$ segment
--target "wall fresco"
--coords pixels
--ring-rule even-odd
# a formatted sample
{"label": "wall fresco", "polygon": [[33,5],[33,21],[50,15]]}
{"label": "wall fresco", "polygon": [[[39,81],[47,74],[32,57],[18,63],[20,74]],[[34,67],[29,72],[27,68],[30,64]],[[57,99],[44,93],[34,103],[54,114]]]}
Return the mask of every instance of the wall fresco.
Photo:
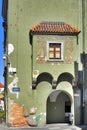
{"label": "wall fresco", "polygon": [[[74,61],[74,48],[73,44],[76,44],[72,42],[74,41],[73,40],[72,37],[67,37],[69,38],[65,37],[64,38],[62,37],[63,38],[59,37],[55,36],[57,37],[53,36],[52,37],[48,36],[50,37],[44,36],[37,36],[37,40],[36,55],[36,62],[40,64],[43,63],[48,63],[47,60],[47,41],[55,41],[53,42],[57,41],[55,42],[59,41],[63,41],[64,43],[64,61],[61,62],[60,60],[61,65],[62,64],[72,64]],[[53,63],[56,64],[56,62]],[[53,62],[48,62],[51,63]]]}

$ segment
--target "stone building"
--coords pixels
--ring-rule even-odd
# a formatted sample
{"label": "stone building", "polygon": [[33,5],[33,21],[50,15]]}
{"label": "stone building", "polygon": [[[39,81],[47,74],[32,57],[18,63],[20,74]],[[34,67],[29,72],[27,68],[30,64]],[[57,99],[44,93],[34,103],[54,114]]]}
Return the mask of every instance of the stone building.
{"label": "stone building", "polygon": [[[32,79],[32,89],[38,89],[38,87],[43,87],[42,94],[43,92],[44,94],[40,103],[44,101],[43,100],[45,101],[43,105],[44,110],[46,113],[46,122],[49,123],[69,123],[70,121],[70,118],[73,118],[72,120],[74,121],[74,87],[76,87],[75,80],[75,72],[74,65],[76,60],[76,56],[75,53],[78,40],[77,39],[80,32],[80,30],[76,29],[68,24],[67,24],[63,22],[43,22],[39,24],[38,24],[31,29],[30,32],[30,42],[32,46]],[[46,95],[43,91],[47,91],[48,92]],[[42,81],[46,81],[44,86],[44,82]],[[42,82],[43,84],[40,83]],[[46,83],[47,81],[47,85]],[[44,97],[45,94],[45,98]]]}
{"label": "stone building", "polygon": [[4,56],[5,66],[4,70],[5,84],[5,96],[6,122],[11,123],[12,117],[10,117],[10,107],[9,107],[12,103],[16,103],[26,108],[29,113],[29,118],[37,122],[38,126],[44,126],[45,124],[60,123],[83,124],[87,124],[87,91],[87,67],[86,63],[87,59],[86,51],[87,53],[86,39],[86,35],[87,31],[85,27],[86,27],[86,13],[83,12],[86,11],[87,1],[77,0],[66,0],[66,2],[63,0],[59,1],[59,0],[9,0],[3,0],[2,16],[4,20],[3,24],[4,30]]}

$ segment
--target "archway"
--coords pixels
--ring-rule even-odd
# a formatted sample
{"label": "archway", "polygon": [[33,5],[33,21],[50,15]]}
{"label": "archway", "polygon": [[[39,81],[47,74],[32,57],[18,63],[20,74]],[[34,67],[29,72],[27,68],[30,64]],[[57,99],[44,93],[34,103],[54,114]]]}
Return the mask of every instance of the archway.
{"label": "archway", "polygon": [[37,86],[40,82],[45,81],[51,84],[52,84],[53,78],[51,74],[46,72],[41,73],[37,78],[36,85]]}
{"label": "archway", "polygon": [[74,79],[73,75],[67,72],[65,72],[61,74],[60,75],[57,80],[57,84],[58,84],[63,81],[67,81],[68,82],[72,85],[73,79]]}
{"label": "archway", "polygon": [[40,82],[46,81],[47,82],[51,84],[51,86],[53,81],[53,77],[50,73],[46,72],[42,72],[44,73],[40,73],[36,79],[37,80],[33,80],[32,83],[32,89],[36,89],[36,88]]}
{"label": "archway", "polygon": [[47,109],[46,118],[46,122],[47,124],[60,123],[69,123],[69,116],[64,115],[67,114],[71,113],[71,98],[69,94],[67,92],[59,90],[57,90],[53,92],[48,96],[47,101],[47,107],[46,105]]}

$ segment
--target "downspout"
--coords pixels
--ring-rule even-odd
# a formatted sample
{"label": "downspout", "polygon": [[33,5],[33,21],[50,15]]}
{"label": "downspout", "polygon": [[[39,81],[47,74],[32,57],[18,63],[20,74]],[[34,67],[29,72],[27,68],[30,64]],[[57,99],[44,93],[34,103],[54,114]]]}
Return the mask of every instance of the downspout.
{"label": "downspout", "polygon": [[83,83],[81,90],[81,104],[82,108],[81,115],[82,120],[81,118],[81,123],[84,124],[85,120],[85,85],[86,87],[85,80],[85,0],[82,0],[82,44],[83,42],[82,46],[83,44],[82,48],[83,46],[82,50],[83,48],[82,59],[82,63],[83,67],[82,65],[83,69],[82,67],[83,71],[82,75]]}
{"label": "downspout", "polygon": [[85,54],[85,0],[82,0],[82,37],[83,47],[83,51]]}
{"label": "downspout", "polygon": [[33,88],[33,75],[32,77],[33,71],[33,35],[32,30],[30,30],[29,35],[29,40],[31,47],[31,76],[32,80],[31,78],[32,82],[31,80],[32,84],[32,90]]}

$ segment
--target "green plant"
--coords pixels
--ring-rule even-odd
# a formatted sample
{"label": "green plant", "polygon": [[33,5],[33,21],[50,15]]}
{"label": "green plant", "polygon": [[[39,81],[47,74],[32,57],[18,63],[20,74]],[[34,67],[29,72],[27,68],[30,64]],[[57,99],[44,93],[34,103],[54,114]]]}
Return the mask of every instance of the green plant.
{"label": "green plant", "polygon": [[5,116],[5,111],[1,110],[0,111],[0,118],[4,118]]}

